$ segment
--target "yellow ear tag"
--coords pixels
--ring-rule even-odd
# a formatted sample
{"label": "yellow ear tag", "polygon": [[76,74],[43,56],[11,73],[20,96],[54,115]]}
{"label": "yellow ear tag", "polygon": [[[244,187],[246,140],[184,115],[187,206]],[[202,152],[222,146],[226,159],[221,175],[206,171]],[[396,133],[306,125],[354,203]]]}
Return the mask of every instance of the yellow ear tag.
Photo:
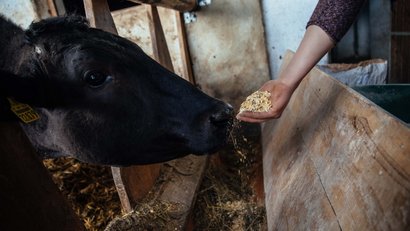
{"label": "yellow ear tag", "polygon": [[29,105],[18,102],[10,98],[8,98],[9,104],[10,102],[11,111],[21,119],[19,120],[21,120],[26,123],[30,123],[40,119],[40,117],[38,113],[31,107]]}

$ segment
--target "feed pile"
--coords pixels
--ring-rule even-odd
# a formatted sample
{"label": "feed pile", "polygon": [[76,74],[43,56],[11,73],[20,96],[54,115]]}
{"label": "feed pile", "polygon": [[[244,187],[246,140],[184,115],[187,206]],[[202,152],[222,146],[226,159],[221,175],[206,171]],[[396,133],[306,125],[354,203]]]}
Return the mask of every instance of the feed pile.
{"label": "feed pile", "polygon": [[211,157],[211,160],[199,190],[194,211],[195,230],[201,231],[216,230],[229,230],[236,231],[247,230],[259,231],[266,230],[266,213],[264,205],[257,202],[255,190],[252,186],[256,177],[256,171],[262,171],[262,169],[257,165],[261,163],[261,146],[258,138],[252,137],[246,137],[236,120],[233,132],[228,147],[221,151],[216,155]]}
{"label": "feed pile", "polygon": [[239,111],[239,113],[246,111],[255,112],[267,112],[272,106],[270,98],[271,94],[270,92],[266,91],[256,91],[247,97],[245,101],[241,104]]}

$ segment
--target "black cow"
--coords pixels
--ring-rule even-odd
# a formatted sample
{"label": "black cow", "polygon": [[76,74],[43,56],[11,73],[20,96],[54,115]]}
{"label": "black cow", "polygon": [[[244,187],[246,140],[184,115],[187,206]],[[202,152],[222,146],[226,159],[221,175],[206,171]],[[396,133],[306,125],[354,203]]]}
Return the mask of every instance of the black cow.
{"label": "black cow", "polygon": [[117,166],[162,162],[189,154],[205,154],[212,153],[225,144],[232,116],[232,107],[205,94],[189,83],[161,66],[149,57],[135,44],[121,37],[88,26],[87,21],[80,16],[71,16],[47,19],[33,24],[25,31],[0,16],[0,89],[2,101],[7,97],[29,104],[40,116],[40,120],[22,126],[30,140],[40,154],[51,157],[62,156],[73,156],[85,162]]}

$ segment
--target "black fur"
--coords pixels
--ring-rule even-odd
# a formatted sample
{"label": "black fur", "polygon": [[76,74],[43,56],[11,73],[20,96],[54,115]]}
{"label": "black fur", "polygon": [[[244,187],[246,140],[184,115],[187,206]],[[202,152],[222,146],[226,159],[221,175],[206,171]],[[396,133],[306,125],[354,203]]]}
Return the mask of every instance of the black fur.
{"label": "black fur", "polygon": [[77,31],[87,31],[89,28],[89,24],[85,17],[79,16],[71,15],[73,16],[63,17],[51,18],[40,21],[41,22],[31,24],[25,32],[25,39],[27,43],[35,43],[37,38],[41,36],[45,36],[48,34],[61,32],[61,29],[64,28],[64,31],[70,31],[74,33]]}

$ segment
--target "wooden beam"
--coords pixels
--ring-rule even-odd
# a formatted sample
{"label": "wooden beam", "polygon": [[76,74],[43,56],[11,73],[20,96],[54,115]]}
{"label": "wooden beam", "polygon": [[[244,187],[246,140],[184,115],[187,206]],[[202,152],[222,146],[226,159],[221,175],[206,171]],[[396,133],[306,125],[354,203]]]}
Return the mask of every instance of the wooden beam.
{"label": "wooden beam", "polygon": [[158,178],[160,174],[161,164],[153,164],[147,165],[125,167],[121,168],[115,167],[111,167],[112,171],[113,177],[120,199],[124,212],[131,212],[137,203],[143,199],[153,187],[157,178]]}
{"label": "wooden beam", "polygon": [[[131,212],[136,203],[140,200],[147,194],[154,184],[159,175],[161,166],[160,164],[152,164],[154,165],[134,166],[123,168],[112,167],[112,173],[124,212]],[[91,26],[99,28],[114,34],[118,34],[108,6],[107,0],[84,0],[84,3],[87,17],[90,21]]]}
{"label": "wooden beam", "polygon": [[391,37],[390,52],[391,56],[390,69],[390,73],[388,81],[390,83],[410,83],[410,51],[409,53],[410,45],[410,1],[402,0],[398,0],[391,3],[392,4],[391,15],[391,31],[390,35]]}
{"label": "wooden beam", "polygon": [[58,16],[56,7],[53,0],[47,0],[47,3],[50,15],[54,17],[57,16]]}
{"label": "wooden beam", "polygon": [[169,70],[173,72],[174,70],[173,66],[166,40],[163,30],[158,12],[157,7],[149,5],[146,6],[147,10],[148,20],[152,44],[153,52],[154,59]]}
{"label": "wooden beam", "polygon": [[171,9],[182,12],[186,12],[194,10],[198,7],[197,2],[197,0],[128,0],[130,1],[138,3],[149,4],[149,5],[163,7]]}
{"label": "wooden beam", "polygon": [[108,0],[83,0],[85,9],[86,16],[90,23],[90,26],[102,29],[106,31],[114,34],[118,34],[113,20],[111,14],[107,1]]}
{"label": "wooden beam", "polygon": [[17,122],[12,122],[8,123],[0,122],[0,210],[0,230],[60,230],[64,231],[79,230],[85,230],[81,222],[50,177],[49,173],[42,163],[33,149],[29,141]]}
{"label": "wooden beam", "polygon": [[[359,94],[319,70],[315,67],[300,84],[280,119],[271,121],[263,125],[262,131],[264,182],[265,187],[267,216],[269,230],[386,230],[408,230],[410,217],[410,127]],[[291,55],[286,54],[283,66],[288,65]]]}
{"label": "wooden beam", "polygon": [[182,13],[175,11],[176,26],[179,37],[178,37],[182,61],[183,66],[183,70],[182,77],[184,78],[190,82],[195,85],[195,80],[192,68],[192,64],[191,59],[189,48],[187,40],[187,37],[185,25]]}

